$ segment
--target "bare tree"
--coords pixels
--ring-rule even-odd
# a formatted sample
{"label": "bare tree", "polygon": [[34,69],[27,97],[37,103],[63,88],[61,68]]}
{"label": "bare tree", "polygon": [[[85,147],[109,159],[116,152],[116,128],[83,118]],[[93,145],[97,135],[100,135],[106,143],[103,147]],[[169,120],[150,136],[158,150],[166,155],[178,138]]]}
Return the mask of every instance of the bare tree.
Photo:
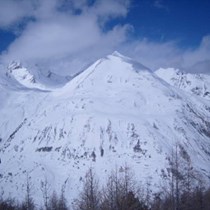
{"label": "bare tree", "polygon": [[35,205],[34,201],[32,197],[32,193],[31,180],[30,182],[31,176],[30,178],[27,172],[26,181],[26,194],[25,199],[21,204],[21,205],[20,209],[23,210],[33,210],[35,209]]}
{"label": "bare tree", "polygon": [[171,204],[170,204],[173,210],[180,210],[180,197],[183,185],[184,176],[184,172],[182,167],[182,163],[183,163],[179,153],[179,146],[177,143],[175,146],[175,149],[173,149],[170,157],[169,158],[169,162],[170,166],[169,171],[171,179],[170,183],[170,187],[171,191],[170,196]]}
{"label": "bare tree", "polygon": [[198,180],[197,176],[196,178],[196,173],[192,166],[190,158],[186,151],[182,145],[176,144],[169,158],[169,163],[170,167],[168,170],[170,179],[169,183],[170,189],[170,196],[166,196],[168,204],[172,210],[178,210],[182,209],[183,210],[187,209],[187,210],[191,209],[192,205],[191,202],[192,198],[192,193],[194,189],[195,184]]}
{"label": "bare tree", "polygon": [[58,197],[55,191],[53,191],[53,192],[50,198],[49,197],[48,209],[53,210],[59,210],[58,205]]}
{"label": "bare tree", "polygon": [[126,164],[125,166],[120,168],[118,171],[117,167],[114,172],[113,170],[110,176],[109,175],[108,181],[106,184],[106,186],[103,191],[103,196],[101,208],[103,210],[142,210],[147,209],[147,208],[143,200],[140,202],[139,198],[136,195],[136,191],[138,191],[134,188],[136,187],[132,174],[128,166]]}
{"label": "bare tree", "polygon": [[94,210],[98,210],[100,206],[100,193],[98,181],[94,173],[92,168],[90,168],[87,172],[85,176],[85,180],[84,184],[83,189],[78,200],[76,202],[76,209],[81,210],[90,210],[88,209]]}
{"label": "bare tree", "polygon": [[68,210],[67,203],[67,201],[65,197],[65,194],[64,185],[61,190],[60,199],[59,197],[58,206],[58,210]]}
{"label": "bare tree", "polygon": [[113,210],[118,209],[119,198],[120,186],[118,175],[118,171],[117,168],[114,172],[113,170],[111,174],[108,178],[108,182],[107,180],[106,186],[103,190],[103,196],[102,209],[105,210]]}
{"label": "bare tree", "polygon": [[31,176],[30,178],[27,172],[27,176],[26,189],[26,204],[27,210],[33,210],[35,209],[35,205],[31,194],[32,193],[31,190],[32,192],[31,182],[30,180]]}
{"label": "bare tree", "polygon": [[49,205],[50,191],[50,186],[47,180],[47,179],[46,177],[44,181],[41,181],[41,189],[43,196],[45,210],[49,210]]}

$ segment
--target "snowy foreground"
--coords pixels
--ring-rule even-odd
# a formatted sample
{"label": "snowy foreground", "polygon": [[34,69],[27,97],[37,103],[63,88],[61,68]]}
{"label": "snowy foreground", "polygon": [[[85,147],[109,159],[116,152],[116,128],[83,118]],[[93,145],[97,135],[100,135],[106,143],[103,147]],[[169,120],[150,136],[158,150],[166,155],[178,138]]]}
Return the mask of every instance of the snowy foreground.
{"label": "snowy foreground", "polygon": [[50,81],[51,73],[46,80],[43,76],[34,74],[16,62],[10,65],[6,74],[0,76],[0,186],[3,197],[13,197],[24,198],[27,173],[32,180],[33,196],[37,202],[42,202],[42,195],[40,191],[40,182],[47,179],[52,190],[60,191],[63,185],[66,195],[71,195],[72,199],[76,198],[81,189],[86,171],[92,166],[103,185],[110,171],[117,168],[122,171],[125,165],[129,166],[135,174],[136,180],[142,183],[151,183],[151,189],[157,191],[166,175],[167,177],[168,160],[174,148],[178,146],[180,158],[189,157],[187,161],[205,180],[209,180],[210,167],[210,76],[186,74],[174,69],[160,69],[154,72],[134,61],[116,52],[97,61],[83,72],[67,82],[68,79],[53,75],[54,79]]}

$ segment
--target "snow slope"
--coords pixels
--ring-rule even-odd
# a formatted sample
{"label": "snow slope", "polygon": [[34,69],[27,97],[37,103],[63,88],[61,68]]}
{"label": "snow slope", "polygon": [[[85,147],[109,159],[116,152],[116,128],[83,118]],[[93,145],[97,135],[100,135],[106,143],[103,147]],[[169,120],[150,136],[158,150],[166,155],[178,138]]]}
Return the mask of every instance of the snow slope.
{"label": "snow slope", "polygon": [[193,74],[181,72],[179,69],[170,68],[166,69],[160,68],[155,73],[161,78],[173,86],[177,87],[190,93],[203,97],[207,99],[210,99],[210,75],[202,74]]}
{"label": "snow slope", "polygon": [[[37,201],[42,202],[42,196],[40,192],[40,181],[47,179],[51,188],[59,191],[63,185],[67,196],[71,194],[71,199],[76,198],[83,182],[84,174],[91,165],[103,182],[112,169],[124,167],[126,163],[133,169],[139,182],[151,182],[151,189],[157,190],[164,174],[167,174],[168,159],[174,146],[178,145],[189,157],[193,167],[207,179],[210,172],[210,124],[210,103],[205,97],[198,97],[190,94],[179,87],[171,85],[142,65],[116,52],[99,60],[62,87],[44,91],[40,88],[10,89],[1,84],[0,101],[0,187],[4,197],[20,195],[24,197],[26,174],[30,176],[33,183],[34,195]],[[29,87],[28,83],[21,83]]]}

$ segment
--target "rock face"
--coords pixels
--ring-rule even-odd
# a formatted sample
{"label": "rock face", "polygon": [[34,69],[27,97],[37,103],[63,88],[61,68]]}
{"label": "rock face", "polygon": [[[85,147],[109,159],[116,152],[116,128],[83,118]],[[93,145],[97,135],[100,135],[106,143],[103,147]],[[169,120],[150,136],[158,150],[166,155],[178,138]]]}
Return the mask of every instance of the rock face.
{"label": "rock face", "polygon": [[115,53],[97,61],[87,69],[62,87],[48,90],[40,88],[35,89],[26,84],[24,89],[8,89],[4,82],[0,82],[0,156],[1,160],[0,167],[0,187],[5,197],[11,194],[15,197],[21,194],[24,198],[24,193],[27,173],[31,178],[34,195],[37,201],[43,199],[40,190],[40,181],[47,179],[52,190],[59,190],[64,186],[66,194],[71,195],[72,199],[76,197],[82,184],[84,175],[89,167],[93,167],[102,183],[112,169],[124,167],[126,163],[135,172],[137,180],[145,183],[149,181],[152,189],[157,190],[164,174],[166,175],[169,164],[168,160],[174,147],[178,145],[180,157],[189,161],[197,172],[207,179],[210,172],[210,106],[208,98],[201,94],[194,94],[175,84],[169,79],[165,79],[157,73],[152,73],[149,69],[134,61],[115,52]]}
{"label": "rock face", "polygon": [[198,96],[203,97],[207,99],[210,99],[210,75],[200,74],[192,74],[181,72],[180,70],[172,68],[167,68],[169,69],[158,69],[155,73],[161,78],[173,86],[174,86],[181,89]]}

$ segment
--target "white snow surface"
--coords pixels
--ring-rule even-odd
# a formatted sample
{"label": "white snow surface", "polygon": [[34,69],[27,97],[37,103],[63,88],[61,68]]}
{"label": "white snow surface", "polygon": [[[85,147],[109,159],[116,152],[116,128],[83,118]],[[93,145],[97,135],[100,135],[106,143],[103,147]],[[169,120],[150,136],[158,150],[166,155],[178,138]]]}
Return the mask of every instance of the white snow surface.
{"label": "white snow surface", "polygon": [[[6,84],[10,82],[2,76],[0,82],[0,188],[4,198],[9,196],[21,198],[25,197],[27,173],[31,178],[35,202],[43,203],[40,187],[40,182],[47,179],[52,190],[59,191],[64,185],[66,196],[71,203],[81,190],[85,174],[89,167],[93,168],[103,184],[112,169],[124,167],[126,163],[134,172],[137,180],[142,183],[150,182],[153,190],[157,190],[162,180],[163,172],[167,174],[168,163],[167,159],[175,145],[180,145],[189,156],[193,167],[207,179],[210,172],[210,105],[203,89],[201,94],[192,94],[192,86],[209,88],[210,78],[203,75],[201,80],[195,75],[187,74],[186,86],[182,83],[178,71],[173,69],[165,70],[161,69],[154,73],[142,65],[116,52],[97,61],[87,69],[60,88],[48,88],[43,84],[33,84],[33,75],[29,74],[27,69],[20,67],[12,70],[13,82],[21,83],[22,89],[15,85],[11,88]],[[95,162],[93,158],[93,152],[96,156]]]}

